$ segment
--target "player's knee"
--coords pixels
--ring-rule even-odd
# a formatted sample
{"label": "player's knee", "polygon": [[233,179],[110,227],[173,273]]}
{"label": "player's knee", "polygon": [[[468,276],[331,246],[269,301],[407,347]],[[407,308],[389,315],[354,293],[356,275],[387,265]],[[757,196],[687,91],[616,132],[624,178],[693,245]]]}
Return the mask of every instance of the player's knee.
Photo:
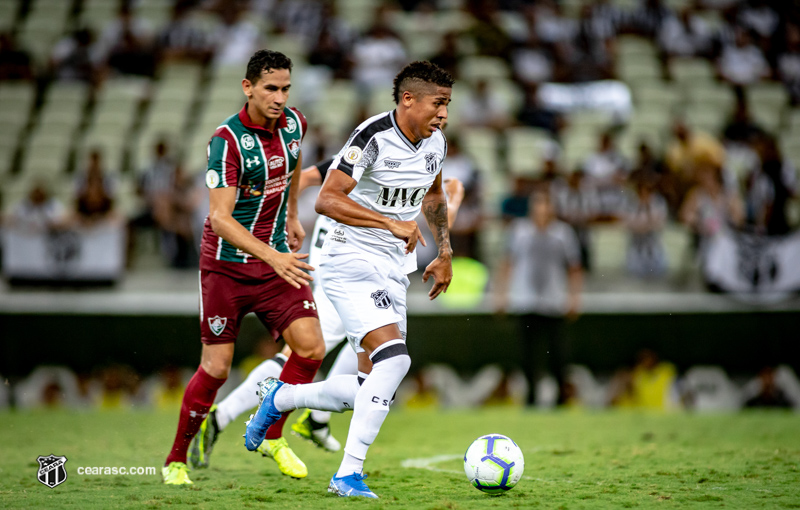
{"label": "player's knee", "polygon": [[396,370],[404,375],[409,371],[411,364],[411,359],[408,353],[406,345],[403,343],[397,343],[375,351],[371,358],[372,364],[375,365],[382,363],[391,361],[394,370]]}
{"label": "player's knee", "polygon": [[325,344],[320,337],[319,342],[310,342],[305,345],[295,346],[294,351],[295,352],[302,357],[314,360],[322,360],[325,356],[326,351]]}
{"label": "player's knee", "polygon": [[230,372],[230,363],[227,363],[223,360],[203,360],[202,367],[205,372],[212,377],[218,379],[227,379]]}

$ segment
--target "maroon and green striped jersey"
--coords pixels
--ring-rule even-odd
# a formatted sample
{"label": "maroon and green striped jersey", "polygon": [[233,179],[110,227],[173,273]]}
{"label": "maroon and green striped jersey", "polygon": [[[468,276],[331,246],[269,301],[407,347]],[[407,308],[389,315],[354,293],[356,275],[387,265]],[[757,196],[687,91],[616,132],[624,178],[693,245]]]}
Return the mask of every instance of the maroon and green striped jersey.
{"label": "maroon and green striped jersey", "polygon": [[[232,216],[258,239],[281,252],[289,252],[286,230],[286,210],[291,179],[297,165],[302,139],[307,127],[306,119],[297,109],[287,107],[277,122],[273,132],[251,123],[246,104],[241,111],[225,120],[217,129],[209,142],[206,184],[208,188],[236,187],[236,201]],[[201,246],[201,268],[214,268],[214,261],[245,263],[258,263],[263,262],[238,249],[217,235],[206,218]]]}

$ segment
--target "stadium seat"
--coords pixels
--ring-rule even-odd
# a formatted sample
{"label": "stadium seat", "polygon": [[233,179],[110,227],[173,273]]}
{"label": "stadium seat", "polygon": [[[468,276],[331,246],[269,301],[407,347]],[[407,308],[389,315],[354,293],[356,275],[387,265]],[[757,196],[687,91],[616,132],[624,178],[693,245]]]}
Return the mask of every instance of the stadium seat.
{"label": "stadium seat", "polygon": [[505,131],[508,148],[508,161],[510,173],[533,176],[540,172],[543,158],[548,150],[552,150],[553,140],[547,132],[541,129],[525,127],[509,128]]}
{"label": "stadium seat", "polygon": [[484,79],[491,81],[498,79],[506,79],[510,77],[510,71],[509,64],[503,59],[499,57],[483,56],[474,55],[464,57],[459,65],[459,74],[462,79],[473,82],[479,79]]}
{"label": "stadium seat", "polygon": [[495,204],[499,204],[500,197],[506,192],[505,176],[498,165],[498,136],[503,136],[488,128],[464,128],[457,132],[464,150],[471,157],[481,174],[483,182],[485,206],[489,207]]}
{"label": "stadium seat", "polygon": [[701,83],[714,83],[715,79],[713,66],[709,61],[697,58],[681,58],[674,60],[671,64],[672,75],[677,82],[683,86],[690,87],[696,87]]}
{"label": "stadium seat", "polygon": [[601,271],[620,272],[625,266],[625,261],[628,238],[628,234],[625,228],[622,224],[601,224],[593,226],[592,230],[593,246],[593,265],[596,271]]}

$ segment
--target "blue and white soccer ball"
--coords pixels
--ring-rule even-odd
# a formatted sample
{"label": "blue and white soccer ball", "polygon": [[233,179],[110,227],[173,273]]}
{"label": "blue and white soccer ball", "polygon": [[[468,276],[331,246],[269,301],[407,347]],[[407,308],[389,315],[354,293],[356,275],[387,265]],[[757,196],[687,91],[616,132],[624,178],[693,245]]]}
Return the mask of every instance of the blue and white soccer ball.
{"label": "blue and white soccer ball", "polygon": [[524,458],[521,450],[513,440],[500,434],[489,434],[478,438],[470,445],[465,454],[464,459],[465,474],[474,487],[483,492],[493,495],[500,494],[513,488],[521,479],[524,469]]}

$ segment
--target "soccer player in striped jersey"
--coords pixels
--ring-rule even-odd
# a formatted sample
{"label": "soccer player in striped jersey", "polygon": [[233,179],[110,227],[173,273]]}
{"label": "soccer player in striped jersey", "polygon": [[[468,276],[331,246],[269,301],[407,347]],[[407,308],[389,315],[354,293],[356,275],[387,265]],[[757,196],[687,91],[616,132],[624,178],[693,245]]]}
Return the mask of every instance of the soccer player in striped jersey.
{"label": "soccer player in striped jersey", "polygon": [[[206,179],[210,200],[210,211],[205,224],[200,256],[200,312],[202,351],[200,365],[185,390],[176,436],[162,472],[164,484],[191,484],[186,464],[188,447],[212,405],[217,392],[228,376],[241,320],[246,313],[253,312],[277,339],[282,336],[292,350],[281,372],[282,380],[296,383],[311,382],[322,361],[325,349],[315,303],[309,284],[313,278],[303,270],[314,270],[302,260],[308,255],[296,253],[306,236],[297,216],[298,182],[302,163],[301,142],[307,126],[304,115],[287,105],[291,81],[292,61],[280,52],[260,50],[251,57],[241,86],[248,101],[242,110],[223,121],[209,141]],[[308,471],[288,447],[282,435],[283,422],[279,421],[265,433],[266,440],[259,450],[277,461],[282,472],[295,477],[305,477]]]}

